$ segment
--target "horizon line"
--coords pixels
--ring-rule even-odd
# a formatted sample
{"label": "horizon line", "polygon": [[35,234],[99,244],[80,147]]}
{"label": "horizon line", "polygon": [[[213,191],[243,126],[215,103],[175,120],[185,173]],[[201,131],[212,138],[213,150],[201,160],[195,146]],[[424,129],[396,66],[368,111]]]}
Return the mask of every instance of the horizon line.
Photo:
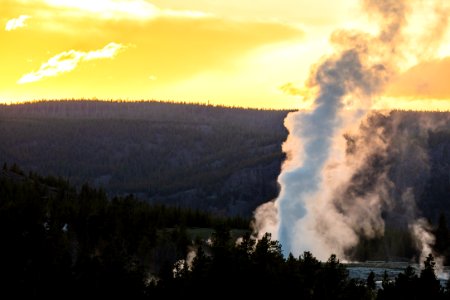
{"label": "horizon line", "polygon": [[100,99],[95,97],[93,98],[65,98],[43,99],[21,100],[22,101],[7,102],[4,100],[0,100],[0,105],[7,106],[33,104],[56,102],[89,102],[122,103],[157,103],[181,105],[195,105],[209,107],[225,108],[236,109],[253,110],[274,111],[297,111],[300,109],[290,108],[271,108],[263,107],[241,106],[236,105],[216,104],[209,101],[203,102],[199,102],[183,100],[167,100],[145,99]]}
{"label": "horizon line", "polygon": [[[308,109],[284,108],[276,108],[256,107],[232,105],[210,103],[210,101],[202,102],[175,100],[138,99],[100,99],[95,97],[93,98],[65,98],[43,99],[24,100],[12,102],[7,102],[0,100],[0,106],[9,106],[35,104],[57,102],[92,102],[115,103],[119,104],[126,103],[157,103],[179,105],[194,105],[207,107],[211,107],[233,109],[253,110],[268,111],[287,111],[291,112],[300,111],[309,111]],[[420,110],[414,109],[392,108],[387,108],[383,109],[371,109],[368,111],[392,112],[390,111],[423,112],[450,112],[450,109],[424,109]]]}

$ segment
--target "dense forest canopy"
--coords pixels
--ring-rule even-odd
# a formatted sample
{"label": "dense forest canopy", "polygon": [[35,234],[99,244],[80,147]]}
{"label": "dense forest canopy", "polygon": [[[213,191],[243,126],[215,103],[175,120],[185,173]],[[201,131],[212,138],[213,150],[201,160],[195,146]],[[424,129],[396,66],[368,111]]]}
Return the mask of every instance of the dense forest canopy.
{"label": "dense forest canopy", "polygon": [[95,186],[104,188],[109,195],[125,195],[131,193],[150,202],[181,205],[229,215],[239,215],[249,217],[256,206],[275,197],[277,193],[276,179],[283,159],[281,145],[287,134],[282,122],[288,111],[280,111],[219,107],[193,104],[180,104],[156,102],[51,101],[14,105],[0,105],[0,161],[19,164],[22,168],[46,175],[62,176],[78,187],[87,182]]}
{"label": "dense forest canopy", "polygon": [[[102,188],[111,196],[126,195],[130,193],[149,202],[179,205],[206,210],[227,215],[238,215],[250,217],[257,206],[276,197],[278,193],[277,180],[285,155],[280,148],[288,133],[282,123],[289,111],[249,109],[191,104],[178,104],[153,101],[127,102],[73,100],[69,101],[45,101],[12,105],[0,105],[0,162],[16,163],[26,170],[45,175],[62,176],[78,187],[85,183]],[[360,130],[360,135],[381,132],[383,138],[393,141],[382,161],[376,156],[359,172],[361,180],[354,185],[353,192],[371,188],[366,183],[382,168],[389,168],[389,178],[400,190],[408,185],[413,187],[413,194],[423,215],[435,223],[443,212],[450,221],[450,112],[426,112],[394,111],[390,113],[375,113]],[[390,212],[390,223],[400,220],[403,212],[400,207]],[[354,147],[355,136],[347,135],[348,152],[357,151]],[[393,190],[392,197],[399,197]]]}
{"label": "dense forest canopy", "polygon": [[[78,191],[62,178],[40,176],[34,173],[26,174],[16,165],[4,165],[0,174],[0,236],[2,243],[0,250],[0,278],[2,285],[1,296],[77,298],[89,296],[104,297],[122,297],[142,299],[165,299],[176,296],[206,298],[219,291],[221,296],[234,297],[238,294],[266,297],[287,293],[293,293],[303,299],[403,299],[406,294],[409,299],[448,299],[450,295],[449,285],[441,285],[436,274],[436,263],[432,254],[428,255],[420,272],[409,266],[396,277],[376,278],[372,271],[367,278],[350,278],[348,268],[333,254],[324,262],[317,260],[311,252],[305,252],[297,258],[291,255],[284,257],[281,251],[281,245],[267,233],[260,239],[255,239],[247,226],[249,221],[240,218],[220,217],[203,212],[148,204],[131,196],[110,198],[101,190],[84,185]],[[206,235],[199,235],[199,226],[213,229]]]}

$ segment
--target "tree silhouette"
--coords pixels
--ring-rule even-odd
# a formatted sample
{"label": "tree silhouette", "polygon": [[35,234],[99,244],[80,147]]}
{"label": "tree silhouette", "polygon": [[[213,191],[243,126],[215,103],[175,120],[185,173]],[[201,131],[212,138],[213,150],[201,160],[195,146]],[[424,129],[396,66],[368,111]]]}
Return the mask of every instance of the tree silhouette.
{"label": "tree silhouette", "polygon": [[436,275],[435,271],[435,267],[436,263],[432,254],[430,253],[426,258],[424,262],[424,268],[421,270],[419,282],[420,288],[420,294],[422,297],[426,297],[430,299],[437,299],[441,291],[440,283]]}
{"label": "tree silhouette", "polygon": [[[35,298],[45,296],[51,297],[78,298],[88,295],[99,297],[163,298],[178,297],[199,297],[199,291],[228,298],[246,295],[257,297],[277,297],[280,292],[294,293],[301,299],[374,299],[376,294],[377,299],[438,299],[449,296],[449,288],[441,289],[436,274],[436,263],[431,253],[425,260],[419,277],[410,265],[392,281],[385,272],[381,289],[376,290],[374,274],[370,273],[366,281],[350,278],[346,266],[333,253],[325,263],[315,258],[311,252],[306,251],[297,258],[290,253],[287,257],[283,257],[281,244],[267,232],[259,240],[248,231],[238,239],[231,234],[230,224],[237,224],[226,218],[219,218],[186,210],[145,203],[131,195],[109,199],[103,190],[86,185],[77,190],[63,180],[31,174],[8,173],[0,178],[0,236],[2,243],[0,250],[0,296],[13,294],[19,297]],[[197,237],[193,243],[189,230],[197,224],[210,224],[215,229],[210,239]],[[191,265],[187,257],[193,250],[195,254]]]}
{"label": "tree silhouette", "polygon": [[444,213],[441,213],[439,217],[437,228],[434,231],[435,239],[435,243],[433,248],[439,255],[444,257],[444,264],[447,265],[450,261],[449,262],[450,256],[450,233],[448,227],[446,218]]}

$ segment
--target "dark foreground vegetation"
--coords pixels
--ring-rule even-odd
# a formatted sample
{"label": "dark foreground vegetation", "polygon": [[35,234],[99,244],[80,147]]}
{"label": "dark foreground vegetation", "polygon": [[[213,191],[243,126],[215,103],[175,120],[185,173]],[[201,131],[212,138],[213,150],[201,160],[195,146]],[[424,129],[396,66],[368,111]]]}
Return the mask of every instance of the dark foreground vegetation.
{"label": "dark foreground vegetation", "polygon": [[219,225],[235,230],[248,231],[249,220],[238,217],[221,217],[196,210],[168,207],[161,205],[150,205],[131,196],[108,198],[104,191],[84,185],[79,189],[72,188],[65,180],[53,177],[42,177],[33,173],[25,174],[15,165],[9,167],[5,164],[0,171],[0,287],[0,294],[6,290],[25,296],[45,295],[49,292],[65,296],[73,294],[86,295],[90,290],[114,293],[115,288],[132,293],[140,293],[139,287],[150,274],[159,274],[162,265],[172,265],[175,261],[186,257],[186,252],[194,240],[201,238],[197,237],[195,228],[213,228]]}
{"label": "dark foreground vegetation", "polygon": [[[334,254],[325,263],[318,260],[308,251],[298,257],[282,255],[281,245],[267,234],[259,240],[252,239],[248,226],[249,221],[238,217],[220,217],[198,211],[149,204],[136,199],[132,196],[108,198],[103,191],[84,185],[79,190],[72,187],[65,180],[53,177],[42,177],[33,173],[25,174],[15,165],[9,166],[5,164],[0,173],[0,294],[1,298],[60,298],[64,299],[94,297],[121,299],[168,299],[179,296],[196,298],[257,296],[262,297],[272,297],[290,294],[300,299],[450,299],[450,289],[441,286],[436,276],[434,257],[429,255],[422,270],[417,275],[411,266],[395,278],[384,277],[381,287],[377,287],[373,273],[366,279],[351,279],[346,268]],[[210,238],[192,235],[192,227],[214,228]],[[241,228],[241,237],[238,244],[234,233]]]}

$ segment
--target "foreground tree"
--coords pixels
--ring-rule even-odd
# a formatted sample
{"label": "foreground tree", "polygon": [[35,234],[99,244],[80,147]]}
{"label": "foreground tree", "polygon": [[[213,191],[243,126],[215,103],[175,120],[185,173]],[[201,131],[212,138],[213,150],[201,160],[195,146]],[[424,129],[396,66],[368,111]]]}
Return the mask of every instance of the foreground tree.
{"label": "foreground tree", "polygon": [[435,272],[435,266],[436,264],[433,255],[430,253],[424,261],[424,267],[421,271],[418,277],[413,267],[409,266],[392,281],[388,279],[386,273],[382,288],[378,293],[377,299],[382,300],[393,299],[397,300],[398,299],[443,299],[448,291],[442,288]]}

